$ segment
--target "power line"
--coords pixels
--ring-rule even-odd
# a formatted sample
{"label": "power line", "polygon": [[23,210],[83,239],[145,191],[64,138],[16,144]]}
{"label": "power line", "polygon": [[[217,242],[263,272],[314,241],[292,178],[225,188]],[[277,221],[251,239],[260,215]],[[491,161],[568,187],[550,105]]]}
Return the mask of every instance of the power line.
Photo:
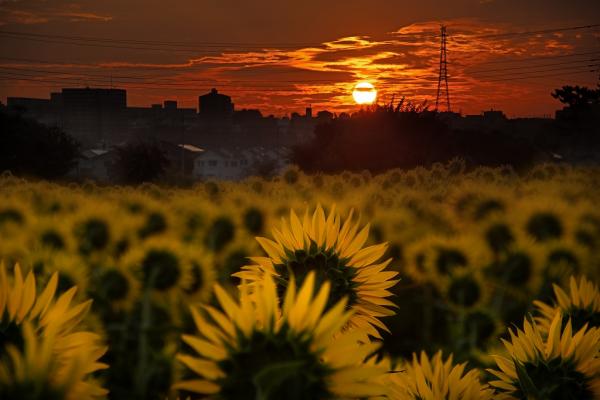
{"label": "power line", "polygon": [[[66,78],[44,79],[35,79],[35,76],[20,73],[0,72],[0,79],[5,80],[13,80],[35,82],[39,84],[52,83],[59,85],[71,84],[72,85],[84,85],[85,79]],[[208,90],[212,86],[190,87],[189,85],[181,86],[166,86],[161,84],[149,83],[145,84],[141,83],[136,83],[134,86],[127,83],[124,86],[128,89],[155,89],[179,91],[193,91],[195,92]],[[271,92],[278,91],[292,92],[301,90],[291,86],[289,87],[257,87],[252,89],[243,87],[233,88],[229,89],[233,92],[254,92],[267,91]],[[109,83],[102,83],[96,82],[93,86],[110,88],[114,86]]]}
{"label": "power line", "polygon": [[[199,48],[204,54],[212,54],[234,49],[241,50],[262,50],[266,48],[283,49],[296,49],[304,47],[323,47],[326,43],[306,42],[212,42],[207,41],[201,42],[186,42],[126,39],[93,37],[85,36],[44,34],[27,32],[21,32],[6,30],[0,30],[0,34],[8,38],[50,43],[64,44],[93,47],[115,48],[133,50],[197,53]],[[484,35],[462,35],[461,38],[494,38],[535,35],[587,29],[600,27],[600,23],[580,26],[562,27],[540,30],[501,33]],[[406,33],[399,36],[423,38],[432,36],[430,34]],[[205,49],[221,49],[221,51],[207,50]],[[160,46],[168,46],[166,48]]]}
{"label": "power line", "polygon": [[548,77],[559,76],[568,76],[578,74],[587,74],[596,72],[596,70],[592,70],[588,69],[576,70],[572,70],[561,72],[549,74],[544,74],[535,76],[515,77],[510,77],[498,79],[486,80],[486,82],[498,82],[509,81],[520,80],[535,79]]}
{"label": "power line", "polygon": [[[227,87],[234,91],[238,91],[241,88],[246,88],[269,89],[280,90],[288,88],[294,88],[298,85],[306,85],[307,83],[301,81],[278,85],[268,81],[262,81],[259,83],[267,83],[267,85],[260,85],[256,84],[252,85],[242,81],[240,84],[224,83],[217,83],[213,82],[204,84],[191,88],[189,83],[185,82],[175,82],[171,83],[165,82],[151,81],[133,82],[111,79],[109,83],[110,76],[96,78],[85,75],[81,75],[68,73],[62,75],[70,75],[65,77],[54,77],[51,79],[46,79],[47,73],[32,73],[22,72],[0,71],[2,74],[14,76],[14,79],[20,79],[17,77],[36,78],[37,82],[43,81],[81,84],[82,82],[89,83],[96,85],[111,85],[114,83],[120,84],[129,88],[141,88],[152,87],[171,88],[175,89],[182,88],[194,90],[206,90],[212,87]],[[382,88],[390,85],[381,85]]]}
{"label": "power line", "polygon": [[277,47],[283,46],[288,47],[317,46],[322,46],[324,43],[312,42],[221,42],[201,41],[191,42],[169,41],[142,40],[93,37],[87,36],[63,35],[43,34],[0,30],[0,34],[4,34],[18,36],[26,36],[48,38],[74,40],[94,42],[110,42],[149,45],[176,46],[197,47],[268,47],[272,46]]}
{"label": "power line", "polygon": [[[475,74],[491,72],[500,71],[505,71],[514,70],[535,68],[540,67],[560,65],[566,65],[583,62],[592,62],[600,60],[599,58],[589,58],[582,60],[575,60],[553,63],[544,63],[531,65],[517,66],[511,66],[499,68],[479,70],[471,70],[470,73]],[[595,54],[600,55],[600,52]]]}
{"label": "power line", "polygon": [[[152,79],[170,82],[170,81],[181,82],[175,78],[167,76],[149,75],[124,75],[102,74],[93,74],[78,72],[50,70],[43,70],[18,67],[8,67],[0,65],[0,69],[7,69],[19,71],[36,72],[47,74],[73,75],[89,77],[110,78],[124,79],[143,80]],[[269,79],[255,80],[213,79],[182,78],[187,82],[210,83],[214,84],[233,83],[264,83],[277,82],[286,83],[309,82],[339,82],[339,79],[317,79],[275,80]]]}
{"label": "power line", "polygon": [[480,38],[494,38],[516,36],[521,36],[538,35],[552,33],[558,33],[567,31],[571,31],[589,29],[596,28],[600,27],[600,24],[588,24],[590,25],[585,25],[569,27],[553,28],[540,30],[536,30],[513,32],[509,32],[494,34],[479,35],[467,36],[468,39],[473,37]]}
{"label": "power line", "polygon": [[[88,74],[82,73],[62,71],[49,71],[24,68],[6,67],[0,66],[0,69],[11,70],[2,72],[13,74],[18,76],[35,77],[42,77],[50,75],[63,75],[66,77],[56,77],[56,79],[66,80],[79,82],[83,81],[104,83],[109,79],[114,83],[128,85],[132,84],[143,85],[159,85],[163,87],[171,87],[176,88],[181,86],[188,87],[190,82],[202,84],[202,88],[211,86],[237,88],[244,87],[269,88],[277,88],[288,87],[296,85],[304,85],[312,83],[338,83],[338,80],[310,80],[306,79],[300,80],[283,80],[279,81],[267,80],[227,80],[223,81],[211,80],[205,80],[189,78],[184,82],[166,78],[159,78],[150,81],[151,76],[142,77],[140,76],[124,76]],[[600,66],[600,64],[587,64],[583,65],[563,66],[555,68],[546,68],[552,65],[537,67],[546,67],[542,69],[511,72],[510,77],[514,78],[519,77],[528,77],[533,74],[558,71],[568,72],[574,68],[592,68]],[[473,76],[479,80],[492,81],[497,77],[502,77],[507,74],[497,74],[477,75]],[[395,84],[391,82],[383,83],[378,84],[381,87],[390,87]],[[137,79],[142,81],[134,82],[122,79],[136,80]]]}
{"label": "power line", "polygon": [[[549,63],[542,62],[558,59],[595,55],[600,55],[600,49],[599,51],[576,53],[568,55],[535,57],[512,61],[508,60],[492,61],[479,64],[515,62],[538,61],[535,65],[521,65],[490,69],[480,70],[464,70],[469,74],[476,74],[499,71],[515,71],[559,65],[566,65],[584,62],[593,62],[599,60],[595,58],[579,60],[571,60],[563,62]],[[5,57],[0,56],[1,60],[21,62],[46,65],[59,65],[90,68],[103,69],[150,70],[166,71],[180,68],[153,67],[133,67],[129,66],[125,67],[100,66],[80,63],[58,62],[38,59]],[[138,79],[154,78],[167,80],[172,79],[167,75],[115,75],[111,73],[112,76],[117,78]],[[309,69],[300,69],[296,67],[290,67],[290,70],[282,70],[268,71],[269,74],[282,73],[286,73],[317,72]],[[329,79],[307,79],[305,78],[301,81],[321,82],[334,82],[340,79],[327,78]],[[231,82],[260,82],[264,80],[245,80],[224,79],[224,81]],[[186,73],[196,69],[192,66],[180,66]],[[108,76],[108,74],[88,74],[77,72],[81,75],[98,76]],[[219,79],[209,79],[203,80],[191,79],[195,81],[206,81],[219,82]],[[242,70],[245,75],[251,72],[257,72],[265,73],[265,71],[254,71]],[[296,82],[300,80],[276,80],[279,82]],[[31,69],[31,71],[42,72],[48,72],[48,70],[35,70]],[[326,71],[326,73],[336,73],[340,71]],[[17,68],[12,67],[0,66],[3,68]],[[27,70],[27,68],[21,67],[18,69]],[[75,72],[69,72],[59,71],[71,74]],[[448,64],[459,65],[452,63],[448,62]]]}
{"label": "power line", "polygon": [[497,64],[513,63],[517,63],[528,62],[538,60],[547,60],[567,58],[579,56],[592,55],[596,55],[600,53],[600,49],[596,49],[595,51],[586,52],[551,56],[541,56],[521,58],[512,60],[504,60],[506,59],[487,61],[478,63],[478,65]]}
{"label": "power line", "polygon": [[[159,52],[176,53],[199,54],[197,53],[219,55],[223,53],[223,51],[206,50],[201,51],[182,49],[166,48],[150,47],[128,46],[107,45],[95,43],[85,43],[87,42],[80,43],[72,41],[49,40],[40,38],[26,37],[16,37],[6,36],[6,37],[14,39],[23,40],[46,43],[65,44],[84,47],[107,48],[116,49],[135,50],[152,51]],[[4,34],[0,33],[0,36],[5,36]]]}
{"label": "power line", "polygon": [[483,79],[491,77],[510,75],[519,75],[535,73],[540,72],[545,72],[566,69],[574,68],[579,67],[594,67],[598,65],[593,63],[594,61],[598,61],[598,59],[594,60],[589,60],[581,61],[565,66],[565,65],[555,68],[546,68],[548,67],[552,67],[551,65],[541,66],[535,66],[538,68],[543,68],[541,69],[523,69],[520,71],[516,71],[508,73],[498,73],[472,74],[468,74],[475,77]]}
{"label": "power line", "polygon": [[[1,60],[32,63],[37,64],[72,66],[97,69],[138,70],[169,71],[170,70],[185,69],[186,72],[206,68],[200,64],[188,64],[177,66],[164,66],[160,67],[124,65],[124,66],[114,65],[97,65],[81,63],[57,62],[36,59],[5,57],[0,56]],[[266,71],[251,70],[247,68],[254,68],[275,67],[279,68],[286,67],[290,70],[272,70],[268,71],[269,74],[292,73],[300,73],[304,72],[315,73],[348,73],[347,71],[331,70],[319,70],[304,68],[299,68],[298,66],[271,64],[264,65],[253,65],[244,69],[235,71],[245,74],[254,73],[263,73]]]}

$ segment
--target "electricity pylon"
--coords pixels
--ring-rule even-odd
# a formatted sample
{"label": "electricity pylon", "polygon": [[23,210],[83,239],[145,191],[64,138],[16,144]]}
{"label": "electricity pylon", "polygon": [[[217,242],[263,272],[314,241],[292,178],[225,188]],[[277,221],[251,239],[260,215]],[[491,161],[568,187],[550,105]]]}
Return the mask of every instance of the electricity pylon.
{"label": "electricity pylon", "polygon": [[448,79],[447,56],[447,35],[446,26],[441,25],[441,44],[440,51],[439,72],[437,93],[436,100],[435,110],[438,111],[438,108],[442,94],[445,87],[445,91],[446,103],[447,111],[451,111],[449,90]]}

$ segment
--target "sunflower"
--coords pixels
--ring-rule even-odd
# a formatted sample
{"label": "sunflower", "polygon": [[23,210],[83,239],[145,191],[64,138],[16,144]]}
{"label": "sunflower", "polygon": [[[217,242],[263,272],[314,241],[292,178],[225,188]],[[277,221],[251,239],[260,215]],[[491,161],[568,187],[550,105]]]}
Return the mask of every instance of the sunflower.
{"label": "sunflower", "polygon": [[587,324],[591,327],[600,328],[600,292],[597,285],[588,280],[583,276],[579,280],[579,284],[573,276],[570,279],[570,292],[568,296],[559,285],[553,285],[555,300],[554,305],[550,305],[541,301],[533,301],[541,315],[536,320],[542,330],[547,331],[554,316],[559,310],[563,317],[568,317],[571,321],[574,330],[578,330]]}
{"label": "sunflower", "polygon": [[539,243],[543,243],[551,241],[564,239],[572,229],[573,221],[573,213],[564,201],[548,196],[548,198],[527,198],[516,204],[512,208],[513,215],[511,217],[518,221],[520,226],[525,234]]}
{"label": "sunflower", "polygon": [[211,254],[193,249],[189,249],[188,257],[190,260],[191,265],[190,269],[191,279],[189,283],[184,289],[185,296],[188,302],[207,302],[212,294],[211,289],[216,279],[216,274],[214,268],[214,260]]}
{"label": "sunflower", "polygon": [[240,272],[245,265],[247,265],[249,257],[256,254],[260,254],[260,248],[257,242],[252,238],[246,235],[240,235],[226,246],[223,249],[220,254],[216,255],[214,263],[218,282],[225,287],[236,287],[240,282],[238,278],[232,275],[237,272]]}
{"label": "sunflower", "polygon": [[[41,251],[39,257],[45,257],[38,260],[39,264],[32,264],[34,273],[38,272],[39,267],[43,267],[39,272],[44,272],[44,279],[40,279],[41,282],[46,282],[55,272],[58,273],[58,282],[56,295],[60,295],[68,290],[73,286],[77,286],[78,290],[76,298],[83,300],[89,287],[90,269],[83,258],[78,255],[65,252],[48,252],[44,255]],[[38,279],[42,277],[38,273]]]}
{"label": "sunflower", "polygon": [[452,274],[458,270],[465,268],[476,270],[480,269],[482,265],[488,264],[493,257],[484,242],[479,238],[473,235],[461,235],[448,238],[448,237],[431,236],[423,240],[425,252],[422,261],[423,266],[427,274],[434,280],[443,280],[447,275]]}
{"label": "sunflower", "polygon": [[293,275],[300,285],[310,271],[315,271],[317,284],[321,284],[327,280],[331,282],[331,291],[325,306],[328,310],[343,298],[348,297],[347,307],[355,311],[349,322],[349,326],[356,327],[377,338],[381,337],[376,327],[388,331],[378,317],[395,315],[388,307],[396,306],[387,298],[393,294],[389,290],[399,281],[392,279],[399,273],[385,270],[391,259],[382,262],[378,261],[384,254],[387,247],[386,243],[363,247],[369,235],[369,224],[359,230],[359,222],[353,222],[353,211],[342,225],[340,217],[334,206],[326,219],[323,208],[318,206],[311,219],[307,210],[302,223],[293,210],[290,213],[290,228],[284,218],[281,230],[273,229],[275,241],[258,236],[257,240],[269,257],[255,257],[251,258],[255,265],[245,266],[242,271],[233,275],[251,282],[259,282],[269,275],[274,275],[281,298]]}
{"label": "sunflower", "polygon": [[93,202],[83,204],[80,208],[70,219],[71,228],[78,252],[84,257],[88,257],[100,254],[108,249],[112,243],[115,226],[113,222],[121,220],[115,214],[116,209],[106,206],[101,206],[97,203]]}
{"label": "sunflower", "polygon": [[215,293],[223,312],[209,306],[203,306],[214,322],[210,322],[195,308],[191,309],[199,335],[183,335],[181,339],[199,355],[178,354],[178,360],[192,371],[193,379],[180,381],[175,385],[175,389],[226,399],[317,399],[369,397],[385,394],[385,388],[376,382],[386,372],[385,368],[364,364],[364,360],[378,348],[378,343],[357,344],[361,335],[356,331],[339,333],[353,312],[346,310],[346,299],[342,299],[327,312],[325,308],[331,289],[329,282],[324,282],[314,297],[313,292],[317,276],[314,271],[307,274],[304,283],[298,292],[293,277],[289,282],[281,308],[275,283],[269,274],[259,283],[252,294],[245,285],[241,287],[239,303],[232,299],[219,285],[215,285]]}
{"label": "sunflower", "polygon": [[132,249],[121,260],[122,268],[130,270],[140,279],[143,287],[154,290],[159,293],[182,294],[182,291],[190,287],[193,283],[192,268],[193,259],[190,255],[189,247],[172,238],[153,238],[146,240],[143,244]]}
{"label": "sunflower", "polygon": [[557,311],[550,324],[547,334],[543,333],[536,323],[525,320],[523,330],[510,331],[511,341],[503,341],[510,357],[493,356],[500,370],[487,370],[499,379],[489,383],[503,392],[498,398],[505,399],[584,400],[600,399],[600,329],[583,327],[574,333],[571,319],[561,329],[563,320],[561,313]]}
{"label": "sunflower", "polygon": [[0,234],[0,258],[12,264],[19,262],[22,262],[31,258],[31,256],[28,245],[28,239],[26,230],[17,230],[10,234]]}
{"label": "sunflower", "polygon": [[104,396],[108,393],[88,376],[96,371],[108,367],[98,361],[107,349],[99,345],[99,336],[91,332],[77,330],[78,325],[89,310],[91,301],[72,306],[72,300],[78,288],[73,287],[61,295],[54,301],[55,292],[59,281],[58,274],[54,274],[41,294],[37,295],[35,277],[30,271],[24,280],[20,268],[17,264],[12,277],[8,276],[5,266],[0,264],[0,342],[0,398],[16,398],[39,399],[51,398],[68,399],[92,398]]}
{"label": "sunflower", "polygon": [[542,272],[545,264],[545,254],[542,247],[536,245],[532,240],[527,238],[522,235],[518,235],[518,240],[505,251],[499,254],[492,260],[484,266],[484,273],[486,278],[496,287],[514,294],[531,293],[538,293],[543,282],[543,276]]}
{"label": "sunflower", "polygon": [[32,216],[32,211],[25,202],[8,197],[2,197],[0,200],[0,230],[7,232],[11,232],[14,230],[21,229],[27,225]]}
{"label": "sunflower", "polygon": [[130,269],[125,267],[121,268],[111,265],[103,266],[98,267],[93,276],[89,291],[91,296],[94,300],[97,307],[101,307],[106,306],[113,310],[131,310],[135,303],[140,297],[140,290],[141,284]]}
{"label": "sunflower", "polygon": [[44,249],[55,251],[65,251],[72,252],[74,247],[72,236],[69,233],[68,227],[64,224],[63,225],[58,217],[42,217],[36,219],[30,233],[31,246],[38,246]]}
{"label": "sunflower", "polygon": [[457,400],[490,400],[494,398],[494,390],[487,385],[480,382],[478,370],[473,369],[465,373],[466,363],[454,365],[452,354],[444,361],[441,350],[429,359],[425,352],[421,352],[420,357],[413,353],[412,362],[406,362],[394,368],[397,372],[389,374],[385,377],[389,383],[391,393],[390,398],[397,400],[419,400],[423,399],[440,400],[452,399]]}
{"label": "sunflower", "polygon": [[449,306],[456,309],[472,309],[487,303],[491,294],[487,283],[481,271],[474,268],[464,267],[456,267],[452,272],[446,275],[439,275],[434,281],[434,283],[447,300]]}

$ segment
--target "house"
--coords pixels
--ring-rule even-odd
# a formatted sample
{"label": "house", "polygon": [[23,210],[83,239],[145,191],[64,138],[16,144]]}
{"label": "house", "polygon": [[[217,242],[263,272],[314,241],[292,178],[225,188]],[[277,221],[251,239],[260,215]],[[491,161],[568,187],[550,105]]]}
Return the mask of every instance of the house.
{"label": "house", "polygon": [[166,141],[161,141],[161,148],[165,150],[165,154],[169,162],[169,169],[174,172],[181,174],[183,170],[183,175],[188,176],[192,176],[194,166],[194,162],[197,157],[204,152],[204,150],[191,144],[176,144]]}
{"label": "house", "polygon": [[116,155],[113,150],[101,149],[88,149],[81,152],[78,163],[70,175],[75,178],[80,179],[89,179],[101,182],[109,182],[112,176],[115,162]]}
{"label": "house", "polygon": [[267,149],[261,147],[253,147],[242,150],[238,149],[225,149],[205,150],[194,159],[193,177],[197,179],[239,180],[257,173],[259,164],[264,163],[272,163],[272,168],[274,173],[280,173],[288,164],[289,149],[285,148]]}

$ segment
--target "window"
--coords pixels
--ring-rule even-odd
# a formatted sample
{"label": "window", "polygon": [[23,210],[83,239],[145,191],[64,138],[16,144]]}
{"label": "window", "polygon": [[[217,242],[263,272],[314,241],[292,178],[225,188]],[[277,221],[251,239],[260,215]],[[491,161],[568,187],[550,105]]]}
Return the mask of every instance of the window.
{"label": "window", "polygon": [[218,163],[217,160],[209,160],[208,163],[209,166],[217,166]]}
{"label": "window", "polygon": [[237,166],[237,162],[236,161],[232,161],[231,163],[231,167],[232,166],[236,167]]}

